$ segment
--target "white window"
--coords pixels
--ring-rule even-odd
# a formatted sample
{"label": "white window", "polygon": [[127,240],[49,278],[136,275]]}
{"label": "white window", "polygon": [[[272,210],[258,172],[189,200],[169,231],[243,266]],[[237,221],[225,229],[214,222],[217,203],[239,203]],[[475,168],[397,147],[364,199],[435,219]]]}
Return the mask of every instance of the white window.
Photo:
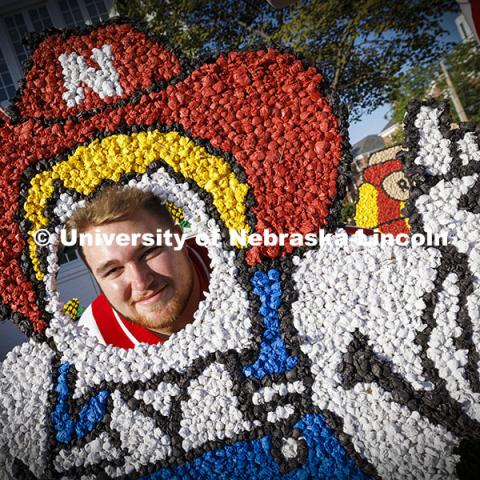
{"label": "white window", "polygon": [[16,85],[23,73],[22,65],[29,55],[23,42],[30,32],[41,32],[53,26],[60,28],[72,28],[89,24],[95,24],[108,19],[111,6],[111,0],[52,0],[44,2],[31,2],[33,6],[26,6],[21,10],[13,11],[9,10],[4,13],[0,1],[0,102],[4,107],[15,93]]}
{"label": "white window", "polygon": [[107,9],[104,4],[103,0],[85,0],[85,5],[87,9],[88,13],[93,24],[100,23],[98,22],[106,20],[110,17]]}
{"label": "white window", "polygon": [[14,82],[10,73],[6,62],[3,54],[0,50],[0,102],[6,101],[12,97],[15,93],[15,87]]}
{"label": "white window", "polygon": [[77,252],[76,247],[72,246],[69,246],[64,248],[60,251],[59,258],[59,265],[60,265],[71,262],[80,258]]}
{"label": "white window", "polygon": [[77,0],[58,0],[58,6],[60,11],[64,22],[66,27],[71,28],[77,26],[84,25],[85,21],[82,15],[81,9]]}
{"label": "white window", "polygon": [[4,20],[10,40],[13,46],[15,54],[20,65],[22,65],[24,61],[27,57],[27,50],[23,44],[23,40],[28,31],[27,25],[23,13],[18,13],[4,17]]}
{"label": "white window", "polygon": [[28,9],[27,13],[32,25],[35,32],[41,32],[48,28],[50,28],[53,26],[51,18],[49,13],[45,5],[42,5],[37,7]]}
{"label": "white window", "polygon": [[472,31],[469,26],[463,14],[460,14],[455,20],[456,25],[459,33],[463,41],[464,41],[472,37],[473,35]]}
{"label": "white window", "polygon": [[52,27],[53,25],[50,15],[45,5],[38,5],[40,6],[30,8],[27,10],[4,16],[4,21],[7,33],[13,47],[15,54],[20,66],[21,66],[27,57],[27,50],[23,44],[23,41],[28,32],[41,32],[46,29]]}

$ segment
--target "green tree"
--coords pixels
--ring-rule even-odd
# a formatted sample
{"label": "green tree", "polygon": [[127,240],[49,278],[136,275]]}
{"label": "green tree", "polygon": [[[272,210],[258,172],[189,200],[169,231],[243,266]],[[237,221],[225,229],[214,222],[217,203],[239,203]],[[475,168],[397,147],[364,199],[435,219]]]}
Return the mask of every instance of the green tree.
{"label": "green tree", "polygon": [[[445,54],[444,61],[451,79],[469,120],[480,120],[480,49],[474,40],[456,44]],[[396,90],[392,92],[391,101],[393,107],[392,118],[395,122],[402,123],[408,103],[413,99],[422,99],[432,95],[449,100],[451,113],[455,121],[459,121],[458,115],[451,100],[445,77],[441,70],[439,60],[425,65],[417,65],[403,73]],[[400,140],[403,133],[398,132]]]}
{"label": "green tree", "polygon": [[[222,1],[202,0],[115,0],[115,7],[118,13],[123,16],[145,21],[153,31],[166,37],[171,45],[175,47],[188,57],[200,57],[215,56],[224,51],[236,49],[253,43],[261,38],[265,41],[270,41],[267,23],[272,23],[278,15],[278,10],[273,9],[266,1],[242,1],[226,0]],[[262,22],[263,18],[268,18],[268,22]]]}
{"label": "green tree", "polygon": [[445,32],[441,19],[444,12],[457,8],[450,0],[406,0],[400,1],[366,0],[358,1],[346,0],[342,1],[300,1],[297,8],[292,8],[275,37],[283,39],[297,51],[311,57],[322,69],[331,83],[332,89],[337,91],[350,110],[350,120],[357,120],[361,114],[369,113],[388,101],[392,91],[397,86],[398,78],[405,66],[431,62],[442,54],[446,43],[439,41]]}
{"label": "green tree", "polygon": [[441,19],[443,14],[456,8],[454,0],[299,0],[290,6],[282,9],[275,9],[263,0],[116,0],[116,8],[121,15],[146,20],[153,30],[164,35],[187,56],[217,55],[220,51],[252,46],[259,42],[289,47],[321,67],[332,89],[337,92],[349,108],[351,120],[355,120],[388,101],[398,84],[398,78],[405,66],[430,63],[444,53],[445,43],[439,40],[445,32]]}
{"label": "green tree", "polygon": [[[391,93],[391,102],[392,106],[391,119],[396,123],[402,126],[405,113],[406,113],[408,104],[414,99],[421,99],[425,98],[427,91],[431,88],[433,80],[432,71],[435,67],[439,67],[439,63],[435,62],[427,65],[416,65],[409,69],[401,75],[397,88]],[[403,131],[403,126],[396,131],[389,141],[393,144],[403,143],[404,138]],[[436,66],[432,69],[432,65]]]}
{"label": "green tree", "polygon": [[[469,120],[480,121],[480,48],[474,40],[467,42],[458,44],[445,56],[445,62],[450,76],[467,116]],[[446,95],[447,87],[445,77],[440,74],[439,81],[439,86]]]}

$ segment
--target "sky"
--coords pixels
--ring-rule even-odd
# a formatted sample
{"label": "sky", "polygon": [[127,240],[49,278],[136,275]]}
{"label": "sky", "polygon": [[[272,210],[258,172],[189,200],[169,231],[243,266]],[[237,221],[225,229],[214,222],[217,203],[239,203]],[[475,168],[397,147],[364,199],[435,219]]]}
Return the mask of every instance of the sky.
{"label": "sky", "polygon": [[[389,113],[391,109],[390,103],[380,107],[370,114],[366,116],[359,121],[351,124],[349,129],[350,141],[351,145],[353,145],[368,135],[377,134],[383,130],[389,120]],[[460,13],[449,13],[444,15],[443,23],[446,29],[449,33],[444,37],[445,41],[453,42],[457,43],[461,41],[455,22],[455,19]]]}

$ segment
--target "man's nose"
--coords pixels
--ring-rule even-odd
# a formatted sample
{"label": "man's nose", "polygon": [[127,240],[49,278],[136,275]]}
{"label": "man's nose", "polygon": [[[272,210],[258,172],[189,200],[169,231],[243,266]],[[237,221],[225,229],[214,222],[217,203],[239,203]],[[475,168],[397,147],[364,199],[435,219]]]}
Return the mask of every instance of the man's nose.
{"label": "man's nose", "polygon": [[152,271],[147,264],[143,263],[135,263],[130,266],[130,280],[132,291],[144,291],[149,289],[153,282],[154,278]]}

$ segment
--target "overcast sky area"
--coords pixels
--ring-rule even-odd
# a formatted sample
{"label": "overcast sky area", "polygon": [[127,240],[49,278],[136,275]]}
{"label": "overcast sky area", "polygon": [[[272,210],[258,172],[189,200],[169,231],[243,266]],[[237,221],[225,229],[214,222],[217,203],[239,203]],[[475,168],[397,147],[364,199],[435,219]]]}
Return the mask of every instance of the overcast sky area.
{"label": "overcast sky area", "polygon": [[[389,120],[389,113],[391,106],[388,104],[379,108],[356,123],[352,123],[349,128],[350,142],[353,145],[368,135],[377,134],[382,131]],[[444,36],[444,41],[457,43],[461,41],[461,38],[459,34],[455,23],[455,19],[461,12],[453,13],[445,14],[444,19],[444,26],[449,32],[448,36]]]}

